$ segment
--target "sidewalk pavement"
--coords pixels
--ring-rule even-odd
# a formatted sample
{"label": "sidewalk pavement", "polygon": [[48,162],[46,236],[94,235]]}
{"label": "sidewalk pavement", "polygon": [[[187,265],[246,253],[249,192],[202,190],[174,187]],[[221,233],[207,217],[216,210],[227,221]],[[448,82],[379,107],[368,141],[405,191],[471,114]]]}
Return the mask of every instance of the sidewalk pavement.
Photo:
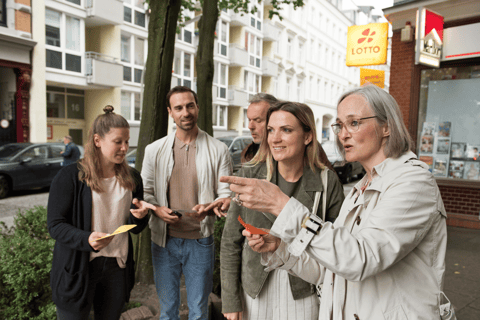
{"label": "sidewalk pavement", "polygon": [[[476,320],[480,319],[480,269],[480,230],[469,229],[454,227],[448,227],[448,237],[446,259],[446,268],[444,286],[444,292],[453,305],[458,319],[465,320]],[[159,307],[154,285],[143,285],[137,284],[132,292],[132,296],[131,301],[137,301],[148,307],[156,317],[150,319],[158,319]],[[181,320],[188,318],[188,309],[186,301],[186,292],[182,287]],[[212,317],[212,319],[220,319],[217,317]],[[217,314],[220,310],[215,310]]]}

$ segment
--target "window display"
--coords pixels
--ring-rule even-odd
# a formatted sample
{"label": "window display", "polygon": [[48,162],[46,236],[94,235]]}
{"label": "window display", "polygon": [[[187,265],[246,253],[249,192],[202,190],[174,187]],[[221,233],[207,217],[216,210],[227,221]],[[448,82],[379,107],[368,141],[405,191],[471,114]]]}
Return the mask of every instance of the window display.
{"label": "window display", "polygon": [[440,178],[474,180],[480,181],[480,160],[479,156],[480,144],[480,135],[473,134],[480,125],[480,78],[480,66],[470,66],[472,67],[432,69],[422,71],[421,78],[417,142],[419,159],[425,162],[435,176]]}

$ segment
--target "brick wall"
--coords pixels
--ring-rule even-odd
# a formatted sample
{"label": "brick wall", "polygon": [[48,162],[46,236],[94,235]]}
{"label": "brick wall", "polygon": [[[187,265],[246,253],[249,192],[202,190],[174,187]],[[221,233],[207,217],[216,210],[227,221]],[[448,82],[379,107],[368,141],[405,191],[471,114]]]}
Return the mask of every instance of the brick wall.
{"label": "brick wall", "polygon": [[407,42],[400,42],[400,31],[394,31],[392,38],[392,48],[390,76],[390,87],[389,92],[395,99],[399,105],[407,128],[409,127],[409,118],[411,98],[411,88],[413,79],[413,75],[415,58],[415,41]]}
{"label": "brick wall", "polygon": [[452,213],[462,214],[469,215],[479,215],[480,209],[480,189],[464,188],[444,186],[440,186],[441,193],[447,212]]}

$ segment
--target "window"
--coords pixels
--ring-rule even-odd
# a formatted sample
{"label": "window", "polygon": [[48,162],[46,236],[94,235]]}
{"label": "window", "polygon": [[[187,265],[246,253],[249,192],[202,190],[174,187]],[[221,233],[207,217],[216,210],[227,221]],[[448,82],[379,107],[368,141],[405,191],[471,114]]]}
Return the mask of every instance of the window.
{"label": "window", "polygon": [[303,64],[304,56],[304,43],[299,43],[299,63],[302,64]]}
{"label": "window", "polygon": [[248,121],[247,112],[247,108],[244,108],[243,117],[243,127],[246,129],[248,129],[249,119]]}
{"label": "window", "polygon": [[66,0],[66,1],[77,5],[81,5],[81,0]]}
{"label": "window", "polygon": [[63,88],[61,87],[47,86],[47,92],[46,96],[47,102],[47,117],[52,118],[82,119],[84,119],[84,91],[82,90]]}
{"label": "window", "polygon": [[258,6],[258,1],[254,1],[256,0],[252,1],[254,4],[251,9],[252,9],[255,7],[257,11],[253,14],[250,15],[250,23],[251,27],[258,29],[258,30],[262,30],[262,25],[263,7],[263,3],[259,5]]}
{"label": "window", "polygon": [[131,23],[140,27],[145,28],[147,23],[146,18],[146,13],[143,0],[123,0],[124,6],[124,22]]}
{"label": "window", "polygon": [[244,76],[244,89],[247,91],[248,95],[248,100],[250,100],[250,98],[261,90],[261,76],[254,73],[253,72],[245,71]]}
{"label": "window", "polygon": [[224,64],[219,62],[214,62],[214,77],[213,82],[217,87],[217,94],[215,98],[226,99],[227,88],[228,70],[227,65]]}
{"label": "window", "polygon": [[310,99],[314,99],[315,97],[314,93],[316,92],[315,89],[314,83],[314,79],[313,76],[310,76],[309,80],[310,86],[310,92],[309,97]]}
{"label": "window", "polygon": [[258,68],[261,68],[262,45],[262,40],[256,36],[249,32],[245,32],[245,47],[247,51],[249,54],[249,64]]}
{"label": "window", "polygon": [[7,19],[6,12],[7,14],[6,8],[6,4],[7,0],[0,0],[0,26],[2,26],[6,27],[7,25]]}
{"label": "window", "polygon": [[314,61],[315,61],[315,57],[316,59],[314,49],[315,48],[314,41],[312,38],[311,41],[310,50],[309,50],[311,53],[311,60]]}
{"label": "window", "polygon": [[302,101],[302,93],[303,85],[303,81],[299,80],[298,82],[297,89],[297,99],[298,101]]}
{"label": "window", "polygon": [[310,21],[313,22],[315,21],[315,9],[313,6],[311,9],[311,16]]}
{"label": "window", "polygon": [[322,21],[323,17],[321,13],[319,13],[318,18],[318,28],[321,29],[322,29]]}
{"label": "window", "polygon": [[[173,85],[181,85],[186,86],[192,89],[193,77],[193,54],[187,53],[180,50],[176,50],[174,57],[173,73],[177,82]],[[172,81],[176,81],[173,78]]]}
{"label": "window", "polygon": [[120,112],[122,116],[126,119],[130,121],[141,121],[141,104],[140,93],[136,93],[132,92],[122,91],[121,94],[121,108]]}
{"label": "window", "polygon": [[[83,57],[82,53],[84,50],[82,47],[84,36],[84,21],[53,10],[45,9],[46,38],[46,66],[52,68],[80,73],[82,72]],[[64,30],[64,35],[62,35],[62,30]]]}
{"label": "window", "polygon": [[122,34],[121,39],[121,60],[124,66],[123,80],[129,82],[141,83],[142,75],[145,62],[145,51],[146,43],[145,39],[139,38],[135,36],[131,35]]}
{"label": "window", "polygon": [[293,38],[292,39],[289,35],[287,42],[287,59],[291,60],[292,58],[292,54]]}
{"label": "window", "polygon": [[217,23],[216,34],[219,35],[219,36],[217,40],[218,47],[214,50],[217,50],[215,51],[218,55],[227,56],[228,56],[228,46],[229,28],[228,23],[220,19],[219,19]]}
{"label": "window", "polygon": [[327,66],[328,68],[329,64],[328,60],[329,58],[329,49],[327,48],[325,48],[325,54],[324,58],[325,56],[324,60],[325,66]]}
{"label": "window", "polygon": [[214,105],[213,110],[213,117],[212,122],[213,126],[226,128],[227,120],[227,107],[225,106],[218,105]]}
{"label": "window", "polygon": [[323,63],[322,50],[322,46],[319,42],[318,46],[317,57],[317,64],[322,65]]}
{"label": "window", "polygon": [[321,96],[321,89],[320,91],[321,85],[321,79],[317,79],[317,87],[316,85],[317,91],[316,89],[317,93],[317,97],[316,95],[317,100],[319,100],[320,101],[322,97]]}

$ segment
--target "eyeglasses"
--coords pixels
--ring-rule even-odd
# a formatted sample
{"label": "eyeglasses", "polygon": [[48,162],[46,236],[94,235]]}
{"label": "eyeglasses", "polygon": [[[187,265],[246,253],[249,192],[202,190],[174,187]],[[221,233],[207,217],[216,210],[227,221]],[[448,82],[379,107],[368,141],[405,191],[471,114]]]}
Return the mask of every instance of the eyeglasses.
{"label": "eyeglasses", "polygon": [[363,120],[372,119],[370,118],[375,118],[378,116],[370,116],[372,117],[368,117],[356,119],[351,119],[349,120],[345,123],[335,123],[331,125],[333,131],[335,135],[339,135],[341,131],[343,126],[345,126],[345,128],[349,133],[353,133],[358,131],[361,123],[360,121]]}

